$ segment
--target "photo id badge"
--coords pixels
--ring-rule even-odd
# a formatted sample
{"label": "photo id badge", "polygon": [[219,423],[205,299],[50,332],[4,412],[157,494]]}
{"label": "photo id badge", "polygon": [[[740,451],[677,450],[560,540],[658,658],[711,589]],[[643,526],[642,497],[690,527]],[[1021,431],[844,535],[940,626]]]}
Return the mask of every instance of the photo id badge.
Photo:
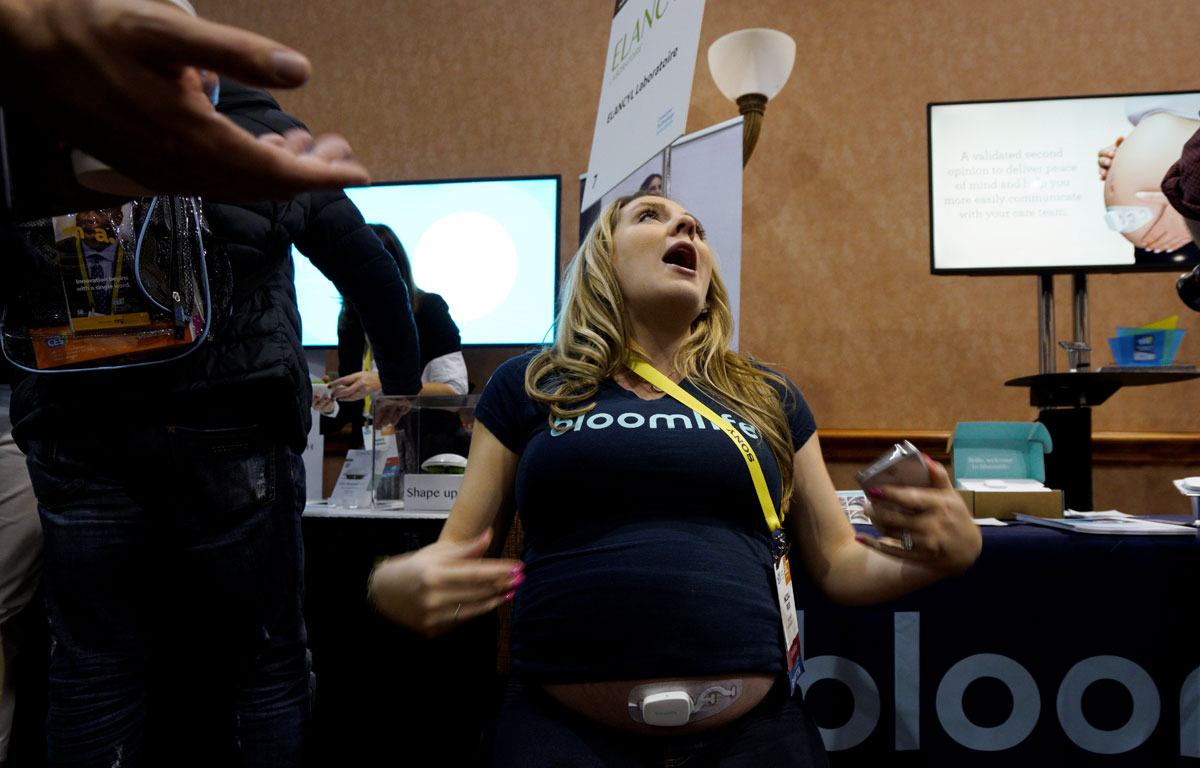
{"label": "photo id badge", "polygon": [[790,694],[794,692],[804,666],[800,657],[800,638],[789,562],[786,556],[777,559],[774,566],[776,586],[781,615],[790,687]]}

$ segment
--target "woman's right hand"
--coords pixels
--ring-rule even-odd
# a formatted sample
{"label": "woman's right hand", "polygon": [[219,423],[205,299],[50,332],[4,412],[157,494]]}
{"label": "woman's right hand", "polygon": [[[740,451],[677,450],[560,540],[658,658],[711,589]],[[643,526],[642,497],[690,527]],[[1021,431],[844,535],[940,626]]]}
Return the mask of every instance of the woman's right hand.
{"label": "woman's right hand", "polygon": [[866,488],[866,495],[873,500],[868,515],[876,529],[884,536],[880,538],[864,537],[857,539],[862,543],[887,554],[904,559],[919,561],[944,575],[960,574],[973,564],[981,552],[982,536],[962,498],[954,488],[944,466],[923,455],[930,477],[930,487],[888,485]]}
{"label": "woman's right hand", "polygon": [[484,558],[492,538],[492,529],[488,528],[473,541],[464,544],[450,541],[438,541],[413,552],[388,558],[373,570],[369,583],[369,595],[377,610],[390,620],[428,637],[443,634],[461,622],[488,613],[514,597],[516,589],[524,580],[524,564],[516,560]]}

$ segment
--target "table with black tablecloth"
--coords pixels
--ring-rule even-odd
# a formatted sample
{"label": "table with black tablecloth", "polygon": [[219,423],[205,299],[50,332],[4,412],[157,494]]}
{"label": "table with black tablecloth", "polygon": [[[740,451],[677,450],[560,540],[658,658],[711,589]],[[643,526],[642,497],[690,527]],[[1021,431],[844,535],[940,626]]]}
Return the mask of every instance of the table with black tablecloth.
{"label": "table with black tablecloth", "polygon": [[465,765],[475,758],[481,733],[497,704],[496,655],[497,624],[495,614],[468,622],[436,640],[427,640],[395,625],[378,615],[366,600],[367,579],[377,558],[414,550],[437,539],[446,514],[344,510],[311,504],[302,519],[305,548],[305,614],[316,682],[312,766],[418,765],[414,757],[435,750],[440,765]]}
{"label": "table with black tablecloth", "polygon": [[[1032,765],[1153,765],[1189,763],[1200,754],[1200,622],[1193,594],[1200,581],[1200,545],[1194,536],[1090,536],[1020,524],[984,529],[981,559],[966,574],[880,606],[846,607],[832,604],[794,569],[806,668],[806,703],[829,745],[833,765],[1010,766],[1029,759]],[[414,549],[437,538],[441,519],[366,512],[305,515],[308,591],[306,607],[318,687],[316,720],[322,755],[365,758],[397,755],[419,743],[447,743],[462,753],[470,750],[494,700],[495,621],[473,622],[440,641],[423,641],[373,615],[364,601],[365,579],[376,556]]]}
{"label": "table with black tablecloth", "polygon": [[798,573],[796,595],[801,617],[807,706],[823,732],[834,766],[869,765],[975,766],[984,765],[1160,765],[1192,762],[1200,753],[1200,620],[1195,593],[1200,578],[1200,545],[1194,536],[1124,536],[1083,534],[1019,524],[1001,528],[984,527],[982,556],[966,574],[889,603],[862,609],[833,605]]}

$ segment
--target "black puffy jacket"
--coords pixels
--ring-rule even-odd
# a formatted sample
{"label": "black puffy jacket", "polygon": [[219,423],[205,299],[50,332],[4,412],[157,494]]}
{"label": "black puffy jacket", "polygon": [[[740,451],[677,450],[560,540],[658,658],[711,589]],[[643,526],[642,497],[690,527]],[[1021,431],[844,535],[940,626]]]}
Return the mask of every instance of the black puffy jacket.
{"label": "black puffy jacket", "polygon": [[[292,243],[330,279],[363,320],[375,348],[385,393],[414,394],[420,390],[420,360],[416,329],[410,311],[406,287],[390,255],[364,221],[356,206],[339,190],[304,193],[292,201],[269,203],[203,203],[213,235],[226,245],[233,277],[233,302],[229,317],[215,324],[215,335],[193,354],[176,362],[135,370],[31,376],[15,390],[12,413],[18,441],[95,422],[105,414],[133,415],[193,426],[219,427],[258,424],[299,451],[304,449],[311,420],[311,386],[301,344],[301,328],[295,293],[290,248]],[[218,110],[255,135],[304,126],[283,111],[269,93],[222,78]]]}

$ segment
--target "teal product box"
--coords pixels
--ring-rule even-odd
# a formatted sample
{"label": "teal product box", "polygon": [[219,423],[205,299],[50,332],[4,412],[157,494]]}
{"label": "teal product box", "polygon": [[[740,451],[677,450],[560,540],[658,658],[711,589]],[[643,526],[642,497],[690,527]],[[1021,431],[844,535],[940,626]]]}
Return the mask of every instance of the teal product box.
{"label": "teal product box", "polygon": [[1045,489],[1045,454],[1052,450],[1052,440],[1045,426],[1036,422],[962,422],[957,424],[951,440],[951,451],[956,486],[975,518],[1014,519],[1017,513],[1047,517],[1061,517],[1063,508],[1062,491]]}
{"label": "teal product box", "polygon": [[957,424],[952,439],[952,458],[955,475],[958,479],[1030,479],[1045,482],[1044,455],[1052,450],[1051,438],[1044,424],[1033,422],[962,422]]}

